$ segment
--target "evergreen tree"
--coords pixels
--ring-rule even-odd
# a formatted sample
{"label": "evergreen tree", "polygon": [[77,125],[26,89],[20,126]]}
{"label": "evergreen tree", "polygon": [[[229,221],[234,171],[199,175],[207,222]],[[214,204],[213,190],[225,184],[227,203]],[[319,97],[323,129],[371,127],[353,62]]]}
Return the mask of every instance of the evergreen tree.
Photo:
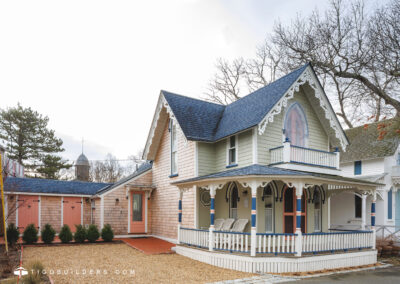
{"label": "evergreen tree", "polygon": [[40,114],[30,108],[25,108],[18,104],[18,106],[0,110],[0,139],[4,140],[6,144],[6,148],[9,158],[17,161],[28,169],[30,169],[42,174],[45,178],[58,179],[58,173],[60,169],[72,167],[55,154],[64,151],[62,147],[63,141],[55,136],[55,131],[48,128],[49,118]]}

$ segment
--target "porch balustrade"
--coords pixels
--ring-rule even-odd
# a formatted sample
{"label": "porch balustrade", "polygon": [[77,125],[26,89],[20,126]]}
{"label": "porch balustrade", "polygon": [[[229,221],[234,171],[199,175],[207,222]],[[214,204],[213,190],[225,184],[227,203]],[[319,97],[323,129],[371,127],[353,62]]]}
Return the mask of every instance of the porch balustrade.
{"label": "porch balustrade", "polygon": [[306,165],[316,166],[334,169],[339,169],[339,164],[340,160],[338,151],[334,152],[330,152],[309,148],[291,145],[289,141],[285,141],[282,146],[277,147],[269,149],[270,155],[270,164],[292,163]]}
{"label": "porch balustrade", "polygon": [[[289,234],[257,233],[256,254],[268,254],[279,255],[281,254],[296,255],[296,240],[301,240],[301,253],[332,253],[342,251],[369,249],[374,247],[375,238],[374,231],[344,231],[346,232],[312,233],[303,233],[301,236],[297,234]],[[214,241],[212,246],[212,250],[250,254],[251,248],[250,233],[243,233],[219,231],[212,231]],[[209,236],[211,231],[180,227],[180,238],[179,243],[195,247],[206,249],[210,249]]]}

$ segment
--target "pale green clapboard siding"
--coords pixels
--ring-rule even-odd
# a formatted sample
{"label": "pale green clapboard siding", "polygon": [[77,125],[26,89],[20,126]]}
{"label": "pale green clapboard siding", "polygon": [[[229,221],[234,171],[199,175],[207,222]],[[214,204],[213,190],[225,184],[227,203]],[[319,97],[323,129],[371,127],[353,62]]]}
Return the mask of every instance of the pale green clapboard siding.
{"label": "pale green clapboard siding", "polygon": [[211,143],[198,142],[197,150],[198,154],[198,172],[199,176],[205,175],[216,172],[215,153],[215,144]]}
{"label": "pale green clapboard siding", "polygon": [[216,143],[214,143],[215,147],[215,168],[216,172],[218,172],[226,170],[226,166],[227,160],[226,162],[227,152],[227,140],[225,139],[222,140]]}
{"label": "pale green clapboard siding", "polygon": [[282,132],[286,110],[292,103],[297,102],[301,105],[305,113],[308,125],[309,136],[308,137],[308,143],[307,147],[327,151],[328,149],[328,137],[310,103],[303,91],[295,92],[294,98],[288,101],[287,107],[279,114],[274,117],[274,121],[268,124],[264,133],[260,136],[258,136],[258,160],[260,164],[269,164],[270,160],[269,149],[282,145],[284,138]]}
{"label": "pale green clapboard siding", "polygon": [[238,142],[239,146],[238,147],[238,166],[240,167],[244,167],[252,164],[252,142],[252,130],[249,130],[238,135]]}

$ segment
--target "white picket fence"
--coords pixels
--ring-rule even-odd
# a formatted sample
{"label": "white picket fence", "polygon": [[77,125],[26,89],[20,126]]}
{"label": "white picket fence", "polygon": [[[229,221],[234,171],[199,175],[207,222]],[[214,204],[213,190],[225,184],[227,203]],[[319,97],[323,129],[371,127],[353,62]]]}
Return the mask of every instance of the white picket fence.
{"label": "white picket fence", "polygon": [[257,253],[265,253],[282,254],[286,253],[289,254],[295,254],[295,242],[296,234],[269,234],[257,233]]}
{"label": "white picket fence", "polygon": [[207,230],[203,230],[187,228],[182,228],[181,226],[180,233],[180,243],[192,246],[194,246],[202,248],[208,248],[209,246],[209,231]]}
{"label": "white picket fence", "polygon": [[342,250],[350,250],[359,249],[372,248],[374,240],[372,231],[353,231],[349,232],[338,232],[322,233],[318,233],[302,234],[302,252],[307,253],[332,252]]}
{"label": "white picket fence", "polygon": [[241,252],[245,253],[250,252],[250,234],[248,233],[227,232],[223,231],[214,231],[214,249],[217,250],[224,250],[234,252]]}

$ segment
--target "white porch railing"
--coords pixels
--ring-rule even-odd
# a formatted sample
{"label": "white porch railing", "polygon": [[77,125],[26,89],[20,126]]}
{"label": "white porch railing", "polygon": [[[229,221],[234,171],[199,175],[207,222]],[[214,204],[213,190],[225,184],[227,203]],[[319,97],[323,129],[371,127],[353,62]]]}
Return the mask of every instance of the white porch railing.
{"label": "white porch railing", "polygon": [[373,248],[374,243],[373,231],[350,231],[346,232],[340,232],[318,233],[302,234],[302,252],[307,253],[314,253],[342,251],[360,249]]}
{"label": "white porch railing", "polygon": [[185,228],[181,227],[180,230],[180,243],[185,244],[190,246],[194,246],[202,248],[208,248],[209,246],[209,231],[207,230],[201,230],[197,229]]}
{"label": "white porch railing", "polygon": [[[299,247],[302,253],[331,253],[339,251],[357,250],[374,248],[374,231],[339,231],[341,232],[317,233],[306,233],[301,235],[301,237],[296,234],[283,234],[261,233],[256,233],[256,254],[271,254],[275,255],[282,254],[296,255],[296,239],[301,238]],[[187,245],[211,250],[244,253],[249,254],[251,251],[251,233],[243,233],[220,231],[213,231],[212,233],[208,230],[203,230],[180,227],[179,243]],[[211,233],[214,239],[211,249],[209,241]]]}
{"label": "white porch railing", "polygon": [[226,251],[235,252],[249,253],[250,251],[250,243],[249,241],[250,237],[250,233],[227,232],[223,231],[214,231],[215,236],[214,241],[215,241],[214,245],[214,249],[217,250],[222,250]]}
{"label": "white porch railing", "polygon": [[269,254],[270,253],[277,255],[278,254],[296,254],[295,247],[295,242],[296,234],[279,234],[257,233],[257,253]]}
{"label": "white porch railing", "polygon": [[269,149],[270,155],[270,164],[291,163],[306,165],[316,166],[334,169],[339,169],[339,152],[330,152],[314,149],[308,148],[292,145],[288,142],[284,142],[282,146],[277,147]]}

